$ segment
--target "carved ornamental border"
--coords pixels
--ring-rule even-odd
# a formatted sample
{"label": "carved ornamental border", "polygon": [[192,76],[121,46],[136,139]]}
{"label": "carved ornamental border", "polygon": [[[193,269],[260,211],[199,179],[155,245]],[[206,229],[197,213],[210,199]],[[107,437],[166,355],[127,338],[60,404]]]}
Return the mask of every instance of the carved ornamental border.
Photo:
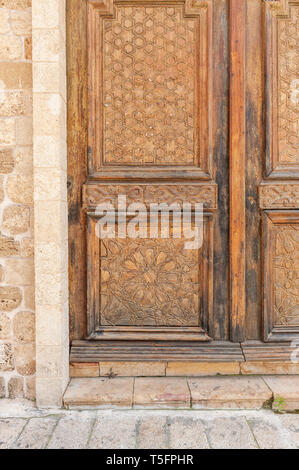
{"label": "carved ornamental border", "polygon": [[[291,18],[292,8],[299,6],[299,2],[290,0],[264,0],[264,16],[265,54],[266,101],[266,176],[269,178],[283,178],[292,179],[299,178],[299,165],[298,160],[295,162],[282,161],[279,146],[279,139],[282,139],[281,134],[288,132],[285,128],[281,129],[279,122],[280,115],[279,102],[279,87],[281,81],[286,82],[286,77],[280,78],[278,69],[279,65],[279,50],[282,46],[282,41],[279,35],[279,22],[286,20]],[[296,137],[293,132],[289,130],[288,141],[289,144],[296,146],[293,142]],[[292,110],[288,109],[284,111],[287,115],[284,120],[291,119]],[[294,93],[297,97],[297,80],[295,85]],[[286,73],[293,76],[295,74],[288,69]],[[286,92],[291,94],[291,89]],[[298,98],[293,98],[298,101]]]}
{"label": "carved ornamental border", "polygon": [[[88,30],[89,78],[89,150],[88,154],[89,174],[95,179],[120,180],[145,179],[170,179],[174,178],[178,180],[191,179],[211,179],[212,167],[211,144],[212,128],[211,124],[212,116],[212,61],[211,57],[212,49],[212,0],[88,0]],[[101,94],[103,74],[102,31],[98,26],[101,18],[116,18],[116,8],[118,6],[158,6],[169,7],[177,5],[183,7],[184,17],[189,18],[198,17],[199,25],[199,34],[198,49],[195,60],[199,60],[198,67],[198,81],[195,85],[195,90],[197,106],[194,112],[199,116],[194,128],[195,135],[197,135],[199,152],[198,162],[194,165],[144,165],[136,166],[120,165],[114,166],[103,164],[103,102]],[[199,105],[199,96],[201,100]]]}

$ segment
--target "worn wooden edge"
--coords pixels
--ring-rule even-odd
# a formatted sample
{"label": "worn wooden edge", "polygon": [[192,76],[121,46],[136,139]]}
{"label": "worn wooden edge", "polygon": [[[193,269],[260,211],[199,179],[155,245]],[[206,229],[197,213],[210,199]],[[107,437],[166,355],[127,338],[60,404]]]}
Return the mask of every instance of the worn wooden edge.
{"label": "worn wooden edge", "polygon": [[246,160],[245,135],[246,127],[245,110],[246,104],[245,81],[245,54],[246,20],[246,1],[230,0],[230,33],[229,37],[230,51],[230,265],[231,323],[230,340],[235,341],[243,341],[245,337],[245,317],[246,307],[245,274],[246,257],[245,242],[246,219],[245,214],[245,192]]}
{"label": "worn wooden edge", "polygon": [[166,339],[176,341],[210,341],[212,340],[202,328],[198,327],[169,327],[165,328],[161,327],[114,327],[104,326],[99,328],[95,331],[92,331],[88,339],[93,340],[147,340],[162,341]]}

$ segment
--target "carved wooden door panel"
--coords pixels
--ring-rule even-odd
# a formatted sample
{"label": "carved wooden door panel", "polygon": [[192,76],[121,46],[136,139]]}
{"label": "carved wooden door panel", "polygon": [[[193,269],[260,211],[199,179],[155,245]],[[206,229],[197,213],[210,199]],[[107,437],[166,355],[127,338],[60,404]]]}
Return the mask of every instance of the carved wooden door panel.
{"label": "carved wooden door panel", "polygon": [[[88,71],[84,79],[87,86],[87,115],[81,117],[88,125],[87,141],[81,136],[76,148],[88,145],[88,162],[86,174],[77,175],[77,181],[70,183],[75,201],[74,186],[81,186],[82,198],[70,213],[70,230],[74,229],[74,240],[70,252],[77,269],[71,269],[71,310],[76,311],[73,326],[74,337],[83,334],[90,339],[127,340],[141,340],[210,341],[215,335],[228,336],[228,292],[220,289],[228,274],[228,154],[227,150],[228,58],[227,2],[180,0],[108,0],[100,1],[90,0],[81,3],[81,13],[86,22],[86,49],[89,56],[84,64]],[[204,207],[202,247],[190,250],[185,249],[185,238],[179,238],[124,238],[119,235],[129,221],[119,220],[118,196],[125,196],[127,204],[143,203],[147,209],[151,203],[190,204],[202,203]],[[116,238],[100,240],[97,235],[98,206],[106,202],[116,208]],[[84,278],[82,255],[85,250],[87,254],[86,283],[82,282]],[[84,242],[82,226],[86,227],[87,235]],[[81,313],[85,308],[86,324]],[[80,44],[84,48],[81,29]]]}
{"label": "carved wooden door panel", "polygon": [[[257,360],[259,354],[276,357],[275,349],[299,336],[299,256],[298,63],[299,3],[293,0],[68,0],[68,69],[69,179],[70,299],[71,335],[73,342],[73,357],[81,361],[97,358],[180,358],[227,360],[244,357],[239,344],[246,342]],[[126,204],[162,204],[204,203],[203,244],[199,249],[185,250],[185,238],[123,238],[121,234],[131,220],[120,218],[123,208],[118,206],[119,196],[126,196]],[[97,235],[98,206],[104,203],[116,208],[117,229],[115,238],[100,240]]]}
{"label": "carved wooden door panel", "polygon": [[260,205],[263,210],[264,278],[264,341],[287,341],[299,337],[299,180],[299,40],[299,1],[276,1],[266,2],[264,12],[266,52],[266,152],[265,178],[260,187]]}

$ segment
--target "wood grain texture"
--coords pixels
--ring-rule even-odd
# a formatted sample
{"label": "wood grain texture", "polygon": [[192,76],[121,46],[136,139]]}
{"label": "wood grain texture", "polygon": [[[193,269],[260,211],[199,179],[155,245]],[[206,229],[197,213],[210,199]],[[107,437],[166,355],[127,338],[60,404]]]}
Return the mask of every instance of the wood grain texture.
{"label": "wood grain texture", "polygon": [[246,18],[246,137],[246,276],[245,280],[246,292],[246,339],[260,339],[262,324],[262,288],[261,219],[258,196],[258,186],[262,178],[262,165],[264,154],[265,139],[264,134],[265,129],[263,109],[264,105],[264,69],[263,65],[264,55],[263,30],[263,4],[260,0],[246,2],[247,7]]}
{"label": "wood grain texture", "polygon": [[240,345],[236,343],[216,341],[209,343],[184,342],[170,341],[138,341],[134,342],[116,341],[74,341],[71,348],[71,362],[90,362],[111,361],[115,360],[124,361],[168,361],[221,362],[243,361],[244,357]]}
{"label": "wood grain texture", "polygon": [[299,112],[298,71],[299,49],[298,43],[299,35],[299,2],[290,0],[266,0],[264,5],[265,42],[266,90],[267,97],[266,106],[266,133],[267,137],[266,154],[266,176],[274,178],[299,178],[299,154],[298,150],[299,126]]}
{"label": "wood grain texture", "polygon": [[264,341],[289,341],[299,338],[299,224],[299,211],[288,211],[265,211],[264,216],[264,257],[265,261],[264,266]]}
{"label": "wood grain texture", "polygon": [[87,108],[87,71],[86,50],[87,46],[86,29],[86,1],[67,0],[67,82],[67,88],[68,98],[67,102],[68,148],[68,194],[69,216],[69,303],[70,325],[70,340],[84,338],[86,334],[86,235],[85,231],[86,221],[85,213],[81,207],[81,186],[86,181],[87,171],[87,123],[88,119]]}
{"label": "wood grain texture", "polygon": [[237,0],[230,0],[230,267],[231,297],[231,341],[243,341],[245,336],[245,318],[246,304],[245,281],[245,167],[245,72],[246,2]]}

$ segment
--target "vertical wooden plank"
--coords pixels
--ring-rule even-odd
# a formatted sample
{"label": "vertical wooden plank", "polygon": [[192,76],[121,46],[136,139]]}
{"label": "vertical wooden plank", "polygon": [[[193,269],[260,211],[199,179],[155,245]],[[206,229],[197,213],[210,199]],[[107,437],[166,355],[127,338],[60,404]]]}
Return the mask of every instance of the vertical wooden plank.
{"label": "vertical wooden plank", "polygon": [[215,179],[218,186],[218,208],[214,217],[214,233],[213,237],[214,259],[214,311],[209,328],[210,335],[215,339],[229,340],[229,255],[228,251],[229,243],[229,146],[228,138],[229,124],[229,46],[228,42],[229,34],[229,15],[228,0],[219,0],[213,3],[213,29],[212,47],[213,79],[213,111],[212,115],[213,129],[213,139],[212,154],[215,173]]}
{"label": "vertical wooden plank", "polygon": [[86,179],[87,139],[87,121],[88,117],[87,106],[87,64],[86,53],[87,49],[86,40],[86,1],[67,0],[67,52],[68,98],[67,107],[68,115],[67,119],[68,129],[68,193],[69,215],[69,299],[70,321],[70,339],[83,339],[86,334],[86,228],[85,214],[81,207],[81,188]]}
{"label": "vertical wooden plank", "polygon": [[245,289],[245,172],[246,168],[245,163],[245,32],[246,0],[230,0],[230,122],[230,248],[231,302],[231,340],[235,342],[244,341],[246,300]]}
{"label": "vertical wooden plank", "polygon": [[246,21],[246,336],[247,340],[261,339],[262,285],[261,224],[258,195],[258,186],[262,178],[262,169],[264,157],[264,148],[265,141],[263,107],[265,102],[264,97],[264,69],[263,64],[265,48],[265,43],[263,37],[263,2],[259,0],[248,0],[247,4]]}

